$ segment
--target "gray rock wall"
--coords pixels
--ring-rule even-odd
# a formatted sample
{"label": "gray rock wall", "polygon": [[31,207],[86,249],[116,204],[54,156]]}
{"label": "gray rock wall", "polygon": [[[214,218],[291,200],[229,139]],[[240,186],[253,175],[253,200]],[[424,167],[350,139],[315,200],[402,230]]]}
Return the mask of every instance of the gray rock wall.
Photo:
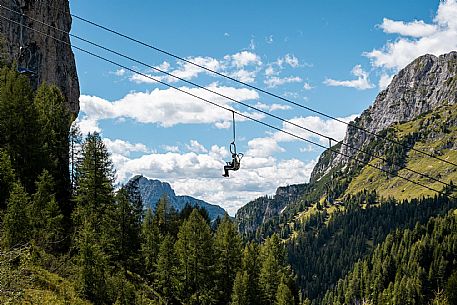
{"label": "gray rock wall", "polygon": [[[424,113],[443,105],[451,105],[457,103],[457,52],[454,51],[440,56],[426,55],[419,57],[398,73],[387,88],[379,93],[373,105],[363,112],[359,118],[353,123],[372,132],[377,133],[396,123],[409,121]],[[374,136],[349,126],[343,142],[353,147],[360,149],[364,145],[368,144]],[[318,162],[311,176],[311,181],[315,181],[327,172],[329,168],[347,164],[348,158],[341,155],[336,155],[330,165]],[[357,151],[342,144],[340,149],[341,153],[351,156],[356,155]]]}
{"label": "gray rock wall", "polygon": [[[0,18],[0,32],[2,36],[4,59],[9,63],[16,61],[20,67],[26,67],[36,73],[30,78],[35,89],[39,84],[44,82],[57,85],[65,96],[69,110],[77,116],[79,109],[79,85],[74,56],[70,46],[47,37],[39,33]],[[71,28],[71,19],[68,0],[0,0],[1,5],[23,13],[25,17],[19,15],[0,7],[0,14],[17,22],[21,22],[32,28],[69,43],[70,41],[68,35],[50,28],[33,20],[38,20],[68,32]],[[20,53],[20,46],[24,48]]]}

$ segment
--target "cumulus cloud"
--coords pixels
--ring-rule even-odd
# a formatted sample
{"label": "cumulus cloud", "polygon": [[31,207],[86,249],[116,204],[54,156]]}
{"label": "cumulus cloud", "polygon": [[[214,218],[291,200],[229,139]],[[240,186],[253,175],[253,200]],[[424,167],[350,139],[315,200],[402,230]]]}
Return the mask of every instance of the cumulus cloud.
{"label": "cumulus cloud", "polygon": [[370,58],[374,67],[393,70],[394,73],[403,68],[413,60],[422,55],[427,54],[440,55],[457,49],[457,0],[448,0],[440,2],[436,15],[430,25],[421,20],[415,20],[411,22],[395,21],[385,18],[379,27],[386,33],[398,34],[400,36],[394,41],[390,41],[381,48],[364,53],[366,57]]}
{"label": "cumulus cloud", "polygon": [[141,152],[145,153],[149,152],[148,148],[144,144],[140,143],[137,143],[133,144],[127,141],[122,140],[118,139],[112,140],[108,138],[104,138],[103,140],[107,148],[112,154],[116,154],[127,157],[129,156],[131,152]]}
{"label": "cumulus cloud", "polygon": [[252,52],[247,51],[243,51],[232,55],[228,55],[223,58],[226,60],[231,61],[232,65],[233,65],[238,68],[242,68],[247,66],[250,65],[261,65],[262,63],[260,57],[256,54]]}
{"label": "cumulus cloud", "polygon": [[284,58],[284,61],[290,66],[294,68],[298,67],[300,66],[298,58],[293,55],[289,54],[286,54]]}
{"label": "cumulus cloud", "polygon": [[303,89],[306,90],[310,90],[314,88],[307,82],[306,81],[303,85]]}
{"label": "cumulus cloud", "polygon": [[225,179],[221,177],[225,161],[230,155],[226,148],[214,145],[204,153],[187,152],[182,154],[169,152],[160,154],[156,153],[147,154],[138,158],[127,158],[113,153],[113,161],[117,169],[119,182],[124,182],[135,174],[142,174],[147,177],[169,182],[175,190],[177,194],[190,195],[203,200],[220,205],[233,215],[239,207],[260,196],[267,194],[274,194],[277,186],[307,182],[316,160],[305,162],[296,159],[278,160],[270,156],[258,157],[247,155],[243,158],[240,171],[231,173],[231,178]]}
{"label": "cumulus cloud", "polygon": [[191,152],[198,153],[204,153],[208,152],[206,148],[196,140],[190,140],[190,144],[186,144],[186,148]]}
{"label": "cumulus cloud", "polygon": [[254,138],[248,142],[248,150],[245,154],[250,155],[257,157],[266,157],[270,156],[274,153],[279,152],[284,152],[285,150],[281,147],[279,146],[277,141],[273,138]]}
{"label": "cumulus cloud", "polygon": [[[204,123],[211,124],[227,122],[230,118],[227,110],[216,107],[193,97],[173,89],[155,89],[150,92],[133,92],[128,94],[120,100],[111,102],[95,96],[82,95],[80,99],[81,111],[83,115],[80,121],[81,128],[83,132],[90,131],[99,131],[98,121],[105,119],[129,118],[141,123],[155,123],[165,127],[170,127],[179,124],[199,124]],[[224,95],[229,96],[239,101],[257,100],[260,97],[256,91],[242,88],[224,87],[213,84],[207,88]],[[231,109],[233,102],[216,94],[197,88],[179,87],[183,90],[190,93]],[[263,117],[260,113],[244,113],[259,119]]]}
{"label": "cumulus cloud", "polygon": [[126,70],[122,68],[120,69],[119,69],[112,73],[115,75],[118,76],[124,76],[126,72]]}
{"label": "cumulus cloud", "polygon": [[349,80],[341,81],[327,78],[324,82],[327,86],[338,86],[355,88],[361,90],[369,89],[374,87],[370,82],[368,78],[368,72],[367,72],[362,69],[361,65],[357,65],[352,69],[351,73],[358,78],[354,80]]}
{"label": "cumulus cloud", "polygon": [[179,153],[180,151],[179,147],[174,145],[161,145],[161,148],[167,152]]}
{"label": "cumulus cloud", "polygon": [[430,36],[435,33],[438,29],[436,25],[428,24],[421,20],[415,20],[411,22],[396,21],[384,18],[382,23],[379,27],[386,33],[390,33],[399,34],[403,36],[420,37]]}
{"label": "cumulus cloud", "polygon": [[270,88],[273,88],[279,86],[290,83],[297,83],[302,81],[301,77],[295,76],[283,77],[283,78],[275,76],[272,77],[268,78],[263,82]]}

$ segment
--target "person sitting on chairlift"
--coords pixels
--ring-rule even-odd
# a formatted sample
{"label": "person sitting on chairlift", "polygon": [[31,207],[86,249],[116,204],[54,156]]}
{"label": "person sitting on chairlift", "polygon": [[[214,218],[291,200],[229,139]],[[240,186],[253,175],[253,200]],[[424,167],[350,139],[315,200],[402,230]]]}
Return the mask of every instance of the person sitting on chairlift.
{"label": "person sitting on chairlift", "polygon": [[[244,155],[240,154],[237,154],[236,151],[236,147],[234,142],[233,141],[230,145],[230,150],[232,154],[232,161],[230,162],[225,162],[228,164],[224,166],[224,172],[223,177],[229,177],[229,170],[231,170],[235,171],[239,169],[242,156]],[[232,149],[233,146],[233,151]]]}

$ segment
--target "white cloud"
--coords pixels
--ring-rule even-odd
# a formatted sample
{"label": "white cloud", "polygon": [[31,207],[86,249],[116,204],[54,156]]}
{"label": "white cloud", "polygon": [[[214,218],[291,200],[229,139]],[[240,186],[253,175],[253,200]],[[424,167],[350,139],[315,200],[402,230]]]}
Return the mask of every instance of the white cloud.
{"label": "white cloud", "polygon": [[205,153],[209,151],[201,144],[196,140],[190,140],[190,144],[186,144],[186,147],[188,151],[196,153]]}
{"label": "white cloud", "polygon": [[256,65],[258,66],[262,64],[260,57],[256,54],[252,52],[246,51],[242,51],[235,54],[225,56],[224,59],[229,60],[231,60],[232,65],[233,65],[238,68],[242,68],[247,66],[250,65]]}
{"label": "white cloud", "polygon": [[342,81],[331,79],[327,79],[323,82],[328,86],[339,86],[355,88],[361,90],[363,90],[373,88],[373,86],[370,82],[368,78],[368,72],[364,71],[361,66],[362,65],[357,65],[352,69],[351,73],[358,78],[354,80]]}
{"label": "white cloud", "polygon": [[380,26],[386,33],[395,33],[399,35],[398,39],[394,41],[386,43],[381,49],[374,49],[373,51],[364,53],[364,55],[372,60],[372,66],[385,69],[391,69],[395,72],[403,68],[413,60],[418,57],[425,54],[441,55],[457,49],[457,0],[447,0],[440,2],[436,15],[430,25],[421,20],[410,22],[394,21],[385,18]]}
{"label": "white cloud", "polygon": [[[157,123],[164,127],[170,127],[179,124],[210,124],[221,123],[229,120],[229,115],[228,111],[209,104],[193,97],[173,89],[155,89],[150,92],[136,92],[130,93],[121,99],[116,101],[110,102],[99,97],[83,95],[80,98],[81,112],[83,113],[83,117],[80,122],[84,132],[93,130],[100,131],[97,124],[99,120],[107,119],[130,118],[141,123]],[[256,91],[242,88],[223,87],[212,84],[207,88],[224,95],[229,96],[236,100],[241,101],[256,100],[260,97]],[[197,88],[179,87],[183,90],[190,93],[231,109],[233,102],[216,94]],[[257,113],[245,113],[256,118],[262,118],[263,116]],[[239,118],[240,122],[245,119]]]}
{"label": "white cloud", "polygon": [[274,41],[273,35],[268,35],[270,36],[265,37],[265,42],[268,44],[272,44]]}
{"label": "white cloud", "polygon": [[271,112],[278,110],[287,110],[291,109],[291,107],[287,105],[279,104],[272,104],[269,109],[270,113]]}
{"label": "white cloud", "polygon": [[[302,126],[311,130],[317,131],[323,135],[327,136],[339,141],[343,139],[346,133],[347,125],[331,119],[325,120],[315,116],[310,116],[306,117],[299,117],[288,120],[297,125]],[[292,133],[306,139],[315,140],[319,141],[320,144],[328,146],[328,142],[327,138],[323,138],[313,133],[307,131],[303,129],[284,122],[282,129],[290,133]],[[300,140],[291,136],[281,132],[276,132],[273,137],[279,142],[295,141]],[[345,122],[353,121],[358,116],[354,114],[343,118],[337,118]]]}
{"label": "white cloud", "polygon": [[303,86],[303,89],[306,90],[310,90],[314,88],[315,87],[310,86],[312,85],[307,82],[305,82]]}
{"label": "white cloud", "polygon": [[107,148],[112,154],[116,154],[127,157],[129,156],[131,152],[141,152],[145,153],[149,152],[148,148],[144,144],[140,143],[137,143],[133,144],[127,141],[121,140],[120,139],[112,140],[108,138],[104,138],[103,140]]}
{"label": "white cloud", "polygon": [[229,74],[229,76],[238,80],[242,82],[249,83],[253,83],[257,74],[258,71],[256,70],[250,71],[243,69],[239,69],[241,70],[237,70]]}
{"label": "white cloud", "polygon": [[278,110],[287,110],[291,109],[291,107],[287,105],[281,104],[277,104],[275,103],[270,105],[258,102],[253,106],[262,110],[272,112]]}
{"label": "white cloud", "polygon": [[385,73],[383,73],[380,78],[379,81],[379,86],[380,90],[383,90],[387,88],[387,87],[391,82],[394,76],[395,75],[389,75]]}
{"label": "white cloud", "polygon": [[208,202],[220,205],[233,215],[239,207],[256,198],[266,194],[273,195],[277,186],[307,182],[316,161],[304,162],[296,159],[278,160],[270,156],[264,157],[256,157],[247,154],[242,160],[240,171],[230,173],[230,179],[222,178],[223,166],[230,156],[226,148],[213,145],[208,152],[199,154],[192,152],[180,154],[171,152],[160,154],[154,153],[131,159],[113,154],[113,161],[117,169],[119,182],[124,182],[135,174],[142,174],[147,177],[169,182],[179,195],[190,195]]}
{"label": "white cloud", "polygon": [[429,36],[433,34],[438,30],[436,25],[427,24],[423,21],[414,20],[413,22],[408,22],[389,20],[391,19],[384,18],[382,23],[379,27],[386,33],[390,33],[399,34],[403,36],[422,37]]}
{"label": "white cloud", "polygon": [[300,66],[298,58],[293,55],[289,54],[286,54],[284,58],[284,61],[293,68],[299,67]]}
{"label": "white cloud", "polygon": [[230,34],[227,32],[225,32],[224,35],[224,37],[230,37]]}
{"label": "white cloud", "polygon": [[270,156],[274,153],[279,152],[284,152],[285,150],[281,147],[279,146],[277,141],[275,139],[271,138],[254,138],[248,142],[248,150],[245,154],[256,157],[266,157]]}
{"label": "white cloud", "polygon": [[161,145],[161,148],[167,152],[179,153],[180,151],[179,147],[178,146],[170,145]]}
{"label": "white cloud", "polygon": [[124,76],[124,75],[126,72],[126,70],[122,68],[117,70],[113,73],[117,76]]}
{"label": "white cloud", "polygon": [[285,77],[283,78],[274,76],[269,78],[268,78],[264,81],[265,85],[266,85],[271,88],[283,85],[289,83],[297,83],[302,81],[302,79],[300,77],[296,76]]}

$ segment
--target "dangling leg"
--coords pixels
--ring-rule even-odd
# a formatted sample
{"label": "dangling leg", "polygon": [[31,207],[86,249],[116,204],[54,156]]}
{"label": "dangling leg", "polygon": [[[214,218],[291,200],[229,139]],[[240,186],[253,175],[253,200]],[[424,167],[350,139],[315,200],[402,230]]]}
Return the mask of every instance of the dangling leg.
{"label": "dangling leg", "polygon": [[231,167],[227,165],[225,166],[224,167],[224,174],[221,176],[225,177],[229,177],[229,173],[228,172],[230,168]]}

